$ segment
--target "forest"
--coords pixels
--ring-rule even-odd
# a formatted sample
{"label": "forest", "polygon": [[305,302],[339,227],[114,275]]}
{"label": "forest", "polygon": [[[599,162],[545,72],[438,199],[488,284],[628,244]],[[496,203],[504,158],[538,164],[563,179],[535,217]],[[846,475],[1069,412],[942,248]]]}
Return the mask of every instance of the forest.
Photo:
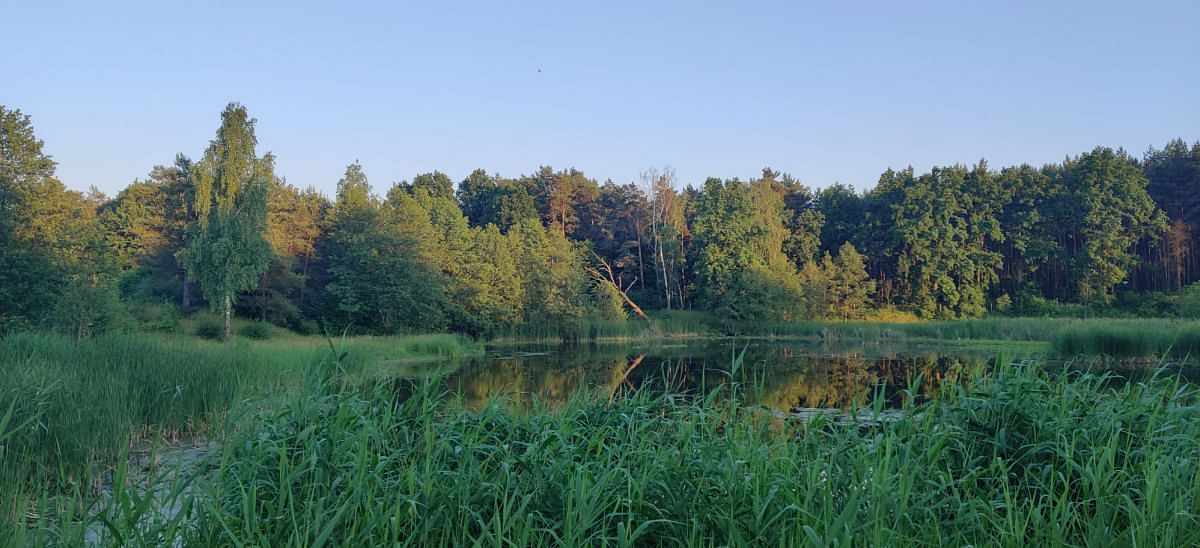
{"label": "forest", "polygon": [[384,187],[370,182],[364,165],[350,163],[331,197],[275,174],[273,154],[262,152],[247,108],[232,102],[221,114],[215,136],[197,157],[179,154],[112,196],[73,190],[55,177],[55,161],[44,152],[29,115],[0,105],[0,333],[51,329],[79,339],[111,330],[168,329],[178,316],[205,306],[225,317],[221,338],[229,338],[231,315],[268,322],[305,334],[340,333],[384,334],[447,331],[483,338],[530,329],[553,330],[570,339],[589,321],[637,322],[658,311],[693,310],[726,323],[887,318],[956,319],[986,316],[1195,316],[1200,309],[1200,261],[1200,144],[1174,139],[1139,156],[1101,146],[1047,165],[993,168],[985,160],[916,172],[912,167],[886,170],[866,192],[838,183],[816,189],[770,167],[750,178],[679,181],[670,167],[646,169],[639,181],[601,181],[575,169],[540,168],[514,178],[477,169],[458,182],[438,170]]}

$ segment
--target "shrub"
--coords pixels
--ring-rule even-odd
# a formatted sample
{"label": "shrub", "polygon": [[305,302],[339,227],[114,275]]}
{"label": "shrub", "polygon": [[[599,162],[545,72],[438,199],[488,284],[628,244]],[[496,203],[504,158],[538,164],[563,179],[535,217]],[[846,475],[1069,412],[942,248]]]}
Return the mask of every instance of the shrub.
{"label": "shrub", "polygon": [[1186,318],[1200,318],[1200,281],[1187,286],[1179,297],[1177,306],[1180,314]]}
{"label": "shrub", "polygon": [[1035,289],[1026,289],[1018,292],[1013,302],[1012,315],[1026,317],[1083,317],[1087,311],[1083,305],[1072,303],[1064,303],[1044,297]]}
{"label": "shrub", "polygon": [[223,324],[217,321],[205,319],[200,321],[196,324],[195,331],[195,335],[201,338],[211,340],[219,340],[223,335],[224,329]]}
{"label": "shrub", "polygon": [[1179,296],[1171,295],[1161,292],[1144,292],[1126,291],[1118,295],[1114,308],[1135,317],[1150,318],[1175,316],[1178,314],[1177,307]]}
{"label": "shrub", "polygon": [[120,300],[114,287],[87,283],[80,283],[69,285],[58,300],[49,318],[49,325],[55,331],[73,336],[76,341],[86,337],[107,332],[125,330],[132,327],[133,321],[124,305]]}
{"label": "shrub", "polygon": [[870,322],[893,323],[916,323],[922,320],[913,313],[906,311],[902,311],[890,306],[888,306],[869,311],[865,317],[865,321]]}
{"label": "shrub", "polygon": [[320,326],[315,320],[307,319],[302,319],[293,324],[293,329],[298,333],[302,335],[314,335],[320,333]]}
{"label": "shrub", "polygon": [[997,313],[1004,314],[1008,313],[1012,307],[1012,298],[1008,294],[1004,294],[995,299],[994,309]]}
{"label": "shrub", "polygon": [[172,332],[178,331],[180,323],[180,311],[170,302],[141,302],[131,307],[131,312],[139,327],[143,330],[151,331]]}
{"label": "shrub", "polygon": [[272,334],[272,330],[271,326],[263,322],[252,322],[242,327],[239,331],[239,335],[254,340],[263,340],[271,338]]}

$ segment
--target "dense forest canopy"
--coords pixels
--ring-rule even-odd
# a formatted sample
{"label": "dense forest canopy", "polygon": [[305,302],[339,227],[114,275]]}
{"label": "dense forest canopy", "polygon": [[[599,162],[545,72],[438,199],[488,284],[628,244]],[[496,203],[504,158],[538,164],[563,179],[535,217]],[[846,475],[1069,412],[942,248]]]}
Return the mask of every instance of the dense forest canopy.
{"label": "dense forest canopy", "polygon": [[677,181],[671,169],[649,169],[637,183],[600,182],[577,170],[543,167],[514,179],[479,169],[457,183],[441,172],[424,173],[385,189],[372,186],[363,165],[349,164],[333,198],[294,186],[274,174],[272,156],[257,154],[254,121],[240,105],[231,104],[222,115],[220,129],[197,161],[181,154],[112,197],[70,190],[55,178],[55,162],[43,151],[28,115],[0,105],[0,332],[45,327],[79,336],[153,321],[147,309],[189,310],[199,306],[276,323],[303,332],[451,330],[482,337],[534,325],[568,334],[588,320],[639,321],[646,309],[705,310],[726,321],[851,320],[888,308],[926,318],[964,318],[992,313],[1039,314],[1124,307],[1142,313],[1167,313],[1200,275],[1200,144],[1176,139],[1139,157],[1101,146],[1053,165],[993,168],[985,162],[932,168],[928,173],[888,169],[866,193],[838,183],[818,191],[769,168],[750,180],[711,178],[697,186]]}

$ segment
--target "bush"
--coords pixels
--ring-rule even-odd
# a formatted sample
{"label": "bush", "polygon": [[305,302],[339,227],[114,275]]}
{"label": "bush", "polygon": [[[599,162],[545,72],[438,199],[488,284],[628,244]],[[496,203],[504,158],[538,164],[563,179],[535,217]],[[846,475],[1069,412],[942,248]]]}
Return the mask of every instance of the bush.
{"label": "bush", "polygon": [[170,302],[141,302],[131,307],[131,313],[141,329],[146,331],[177,332],[180,324],[180,311]]}
{"label": "bush", "polygon": [[1191,319],[1200,318],[1200,281],[1187,286],[1179,297],[1177,305],[1178,311],[1182,317]]}
{"label": "bush", "polygon": [[1169,317],[1178,315],[1177,304],[1180,296],[1167,294],[1162,292],[1143,292],[1127,291],[1119,294],[1113,308],[1132,316],[1140,318],[1154,318]]}
{"label": "bush", "polygon": [[224,330],[223,324],[217,321],[205,319],[198,322],[195,328],[195,335],[201,338],[211,340],[219,340],[223,336]]}
{"label": "bush", "polygon": [[994,308],[995,312],[1002,314],[1008,313],[1012,308],[1012,298],[1007,294],[1003,294],[995,299]]}
{"label": "bush", "polygon": [[54,331],[73,336],[76,341],[94,335],[109,332],[126,330],[132,327],[133,321],[124,305],[120,300],[114,287],[87,283],[79,283],[68,286],[58,300],[49,318],[49,325]]}
{"label": "bush", "polygon": [[315,335],[320,333],[320,325],[316,321],[309,319],[302,319],[293,324],[293,329],[298,333],[302,335]]}
{"label": "bush", "polygon": [[871,322],[890,323],[916,323],[921,321],[919,317],[911,312],[899,310],[892,306],[888,306],[869,311],[863,321]]}
{"label": "bush", "polygon": [[254,340],[263,340],[271,338],[272,334],[272,330],[271,326],[263,322],[252,322],[242,327],[239,331],[239,335]]}
{"label": "bush", "polygon": [[0,314],[0,337],[13,333],[29,330],[33,326],[24,318],[19,316],[6,314]]}
{"label": "bush", "polygon": [[1083,305],[1075,303],[1062,303],[1056,300],[1046,299],[1037,289],[1025,289],[1018,292],[1015,298],[1011,310],[1012,315],[1022,317],[1083,317],[1087,311]]}

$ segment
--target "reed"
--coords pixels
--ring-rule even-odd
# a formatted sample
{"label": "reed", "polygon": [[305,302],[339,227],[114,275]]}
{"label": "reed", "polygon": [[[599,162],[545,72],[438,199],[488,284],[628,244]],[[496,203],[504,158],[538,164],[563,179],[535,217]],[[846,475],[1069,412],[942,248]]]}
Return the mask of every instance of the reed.
{"label": "reed", "polygon": [[[325,354],[325,341],[315,338],[257,341],[243,339],[224,344],[184,336],[144,333],[107,335],[75,343],[67,337],[43,334],[13,334],[0,341],[0,445],[0,508],[5,516],[17,515],[42,491],[65,494],[73,489],[86,489],[112,473],[112,467],[130,447],[158,440],[220,435],[227,413],[249,398],[258,401],[299,388]],[[345,366],[353,370],[398,359],[432,356],[450,356],[481,352],[481,347],[454,335],[425,335],[405,337],[367,337],[346,339],[345,347],[353,351]]]}
{"label": "reed", "polygon": [[[518,413],[499,399],[477,411],[467,410],[430,382],[417,382],[397,393],[395,384],[351,387],[333,382],[259,415],[256,429],[239,434],[225,445],[215,470],[195,479],[193,495],[177,497],[190,512],[142,528],[177,535],[171,539],[187,545],[260,544],[286,546],[417,544],[597,545],[988,544],[1050,545],[1115,544],[1193,545],[1200,541],[1200,523],[1195,510],[1200,487],[1199,392],[1176,379],[1153,378],[1141,383],[1114,384],[1111,378],[1079,372],[1050,376],[1034,364],[1006,365],[980,382],[935,402],[910,407],[905,418],[866,426],[844,425],[820,418],[806,424],[783,422],[722,397],[681,400],[670,396],[579,396],[559,409],[540,406]],[[134,505],[113,505],[106,522],[132,523],[122,509]],[[137,535],[137,529],[118,529],[112,535]]]}
{"label": "reed", "polygon": [[1116,358],[1180,359],[1197,357],[1200,353],[1200,322],[1178,322],[1147,320],[1098,320],[1077,323],[1059,331],[1050,339],[1053,352],[1064,358],[1101,355]]}

